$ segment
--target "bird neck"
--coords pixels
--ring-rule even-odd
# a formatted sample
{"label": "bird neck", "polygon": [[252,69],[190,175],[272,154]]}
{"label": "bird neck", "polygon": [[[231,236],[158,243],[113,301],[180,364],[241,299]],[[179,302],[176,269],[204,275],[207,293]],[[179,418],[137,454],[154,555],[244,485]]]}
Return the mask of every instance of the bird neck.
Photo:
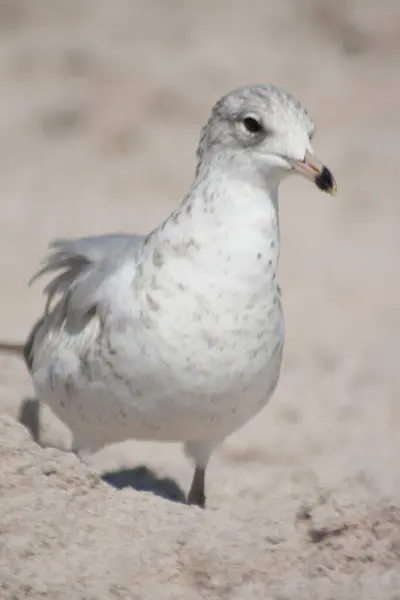
{"label": "bird neck", "polygon": [[279,241],[279,222],[278,189],[280,181],[265,177],[265,175],[244,161],[226,161],[220,160],[209,164],[203,163],[197,171],[197,176],[189,193],[182,203],[179,212],[186,214],[192,222],[192,228],[199,227],[206,235],[215,236],[215,242],[220,245],[226,240],[233,240],[237,243],[246,241],[250,247],[252,240],[255,245],[268,241],[273,241],[273,246],[278,249]]}
{"label": "bird neck", "polygon": [[241,176],[236,170],[233,174],[224,168],[211,170],[197,177],[191,189],[175,212],[147,237],[143,251],[143,262],[140,268],[142,275],[155,290],[167,288],[175,291],[171,296],[171,303],[184,289],[186,302],[205,302],[209,308],[214,303],[224,306],[231,315],[246,314],[248,308],[265,319],[266,310],[279,311],[279,288],[276,276],[279,256],[278,190],[269,191],[250,178]]}
{"label": "bird neck", "polygon": [[278,194],[277,189],[269,190],[262,185],[262,179],[249,171],[231,170],[218,165],[211,169],[200,170],[188,194],[174,213],[155,231],[153,240],[172,264],[177,260],[183,265],[183,261],[195,266],[197,270],[202,272],[205,278],[222,278],[226,276],[248,281],[252,285],[264,285],[266,280],[274,280],[279,258],[279,239]]}
{"label": "bird neck", "polygon": [[259,189],[264,195],[268,195],[273,202],[277,199],[278,188],[287,174],[283,171],[270,163],[262,156],[249,156],[244,153],[217,153],[208,153],[207,158],[203,157],[198,163],[196,169],[196,176],[194,184],[194,188],[203,184],[207,187],[211,186],[215,187],[219,187],[231,181],[234,186],[245,186],[252,189],[254,193]]}

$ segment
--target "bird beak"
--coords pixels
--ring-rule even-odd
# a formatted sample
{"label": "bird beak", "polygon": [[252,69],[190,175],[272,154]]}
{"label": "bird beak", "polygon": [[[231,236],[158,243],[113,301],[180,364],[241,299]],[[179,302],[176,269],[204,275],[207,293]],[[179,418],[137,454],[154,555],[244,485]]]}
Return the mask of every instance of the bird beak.
{"label": "bird beak", "polygon": [[312,181],[322,190],[327,192],[332,195],[336,195],[337,189],[335,180],[329,169],[321,163],[318,160],[311,152],[307,151],[303,161],[297,161],[294,166],[295,171],[306,178]]}

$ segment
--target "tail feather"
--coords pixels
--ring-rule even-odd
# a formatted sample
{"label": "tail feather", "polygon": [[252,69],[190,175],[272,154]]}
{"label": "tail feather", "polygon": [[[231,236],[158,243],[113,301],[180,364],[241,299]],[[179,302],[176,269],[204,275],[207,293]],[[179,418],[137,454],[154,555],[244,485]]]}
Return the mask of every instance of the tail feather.
{"label": "tail feather", "polygon": [[6,342],[0,342],[0,352],[2,352],[12,354],[21,354],[21,356],[24,352],[24,347],[25,345],[20,343]]}

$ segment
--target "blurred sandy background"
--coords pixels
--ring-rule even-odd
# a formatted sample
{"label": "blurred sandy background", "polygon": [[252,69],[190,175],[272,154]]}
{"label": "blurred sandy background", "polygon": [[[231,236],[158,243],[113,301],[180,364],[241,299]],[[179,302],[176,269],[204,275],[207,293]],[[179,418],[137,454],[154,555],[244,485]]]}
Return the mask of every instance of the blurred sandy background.
{"label": "blurred sandy background", "polygon": [[[178,447],[130,443],[107,449],[88,460],[89,468],[62,450],[69,449],[69,434],[46,410],[39,413],[24,366],[18,358],[1,356],[0,433],[0,598],[5,600],[212,599],[235,600],[400,599],[400,483],[399,264],[400,4],[398,0],[201,0],[0,0],[0,262],[1,284],[0,339],[22,340],[42,306],[40,285],[28,291],[26,285],[51,238],[118,230],[147,231],[169,213],[191,182],[199,129],[220,94],[245,83],[272,82],[289,90],[306,104],[319,126],[313,147],[337,177],[339,194],[335,201],[297,178],[281,188],[281,225],[283,242],[281,276],[287,331],[286,351],[281,383],[268,408],[216,451],[208,471],[208,509],[204,512],[169,499],[181,500],[191,478],[191,468]],[[36,439],[59,449],[43,449],[17,421],[22,420]],[[95,474],[108,471],[107,484]]]}

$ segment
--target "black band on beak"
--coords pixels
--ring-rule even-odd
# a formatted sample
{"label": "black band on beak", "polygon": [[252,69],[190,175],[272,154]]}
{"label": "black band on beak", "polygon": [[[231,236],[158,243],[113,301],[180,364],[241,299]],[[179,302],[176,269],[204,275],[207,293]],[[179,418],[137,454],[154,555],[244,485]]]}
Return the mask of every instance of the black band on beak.
{"label": "black band on beak", "polygon": [[335,183],[332,174],[327,167],[323,166],[322,171],[316,176],[315,181],[317,187],[324,191],[332,191],[335,187]]}
{"label": "black band on beak", "polygon": [[294,164],[295,171],[307,179],[315,183],[318,188],[332,195],[336,195],[337,189],[335,180],[329,169],[323,165],[321,163],[310,151],[306,151],[304,160],[296,161]]}

